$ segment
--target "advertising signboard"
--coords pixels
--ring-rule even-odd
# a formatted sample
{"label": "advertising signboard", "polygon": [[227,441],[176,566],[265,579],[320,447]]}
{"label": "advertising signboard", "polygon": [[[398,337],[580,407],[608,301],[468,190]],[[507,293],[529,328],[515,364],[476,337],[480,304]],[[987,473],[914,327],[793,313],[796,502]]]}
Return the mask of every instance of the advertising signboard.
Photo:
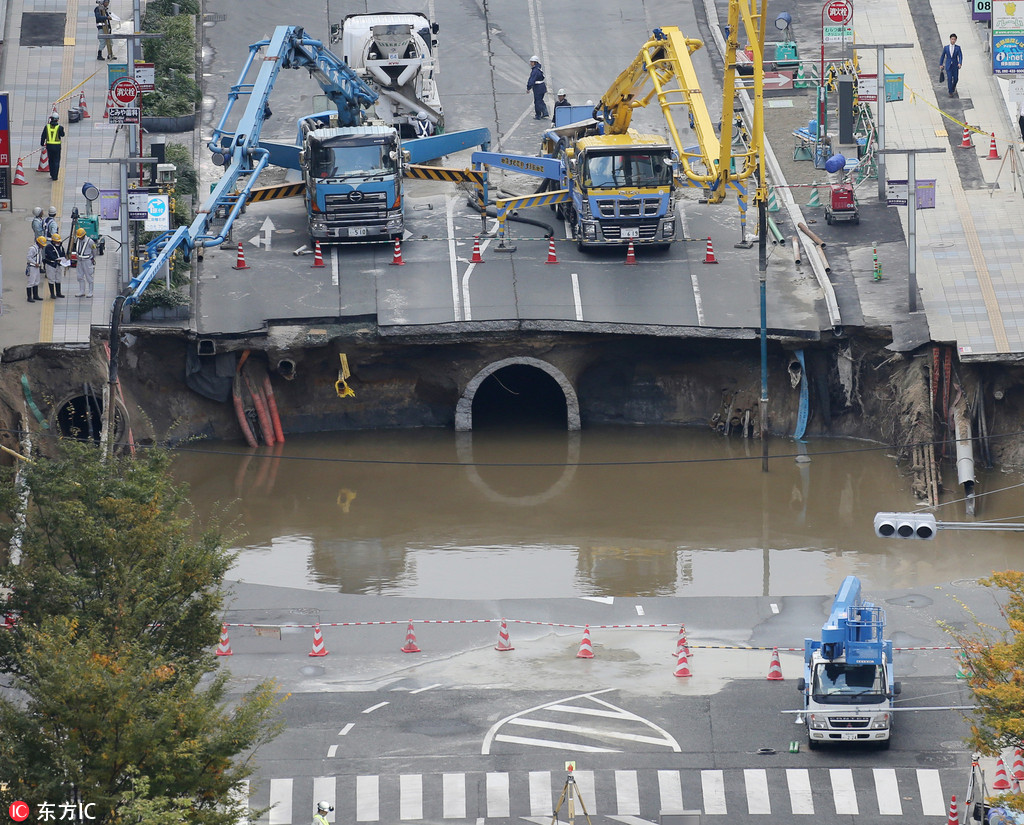
{"label": "advertising signboard", "polygon": [[992,47],[993,73],[1001,75],[1024,74],[1024,4],[1018,0],[991,0],[992,10],[991,20],[992,32]]}

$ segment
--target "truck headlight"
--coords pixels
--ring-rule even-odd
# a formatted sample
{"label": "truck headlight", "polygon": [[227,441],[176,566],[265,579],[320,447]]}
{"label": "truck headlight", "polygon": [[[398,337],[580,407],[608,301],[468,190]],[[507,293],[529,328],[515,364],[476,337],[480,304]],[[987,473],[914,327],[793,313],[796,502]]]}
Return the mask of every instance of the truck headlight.
{"label": "truck headlight", "polygon": [[402,219],[401,215],[392,217],[388,220],[387,225],[388,230],[397,230],[402,228]]}
{"label": "truck headlight", "polygon": [[321,222],[314,222],[310,225],[313,232],[320,233],[326,232],[327,227],[325,223]]}
{"label": "truck headlight", "polygon": [[668,220],[663,223],[663,238],[672,238],[674,234],[674,220]]}
{"label": "truck headlight", "polygon": [[592,222],[583,223],[583,232],[586,239],[593,240],[597,239],[597,224]]}
{"label": "truck headlight", "polygon": [[885,713],[874,717],[870,725],[870,729],[885,729],[889,727],[889,714]]}
{"label": "truck headlight", "polygon": [[827,719],[824,715],[816,714],[810,714],[808,723],[810,728],[819,730],[827,728]]}

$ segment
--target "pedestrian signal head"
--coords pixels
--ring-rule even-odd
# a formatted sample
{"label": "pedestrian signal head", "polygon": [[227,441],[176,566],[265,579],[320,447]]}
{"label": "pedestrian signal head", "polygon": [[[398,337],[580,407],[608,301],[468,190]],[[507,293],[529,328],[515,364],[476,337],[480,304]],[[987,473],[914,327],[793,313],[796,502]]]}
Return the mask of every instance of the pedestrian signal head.
{"label": "pedestrian signal head", "polygon": [[36,243],[41,246],[45,246],[47,242],[46,238],[43,236],[38,236],[36,239]]}
{"label": "pedestrian signal head", "polygon": [[875,533],[877,537],[922,540],[929,540],[934,538],[937,528],[937,523],[934,515],[929,513],[889,513],[877,513],[874,519]]}
{"label": "pedestrian signal head", "polygon": [[56,243],[58,243],[62,241],[61,236],[57,233],[55,233],[51,236],[51,240]]}
{"label": "pedestrian signal head", "polygon": [[76,231],[76,236],[79,238],[85,237],[86,233],[84,229],[84,228],[79,227]]}

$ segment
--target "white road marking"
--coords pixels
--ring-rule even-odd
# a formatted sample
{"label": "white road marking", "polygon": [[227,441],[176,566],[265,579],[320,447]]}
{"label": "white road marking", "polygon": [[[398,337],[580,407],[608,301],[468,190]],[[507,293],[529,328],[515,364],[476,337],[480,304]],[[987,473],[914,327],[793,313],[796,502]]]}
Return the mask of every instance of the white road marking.
{"label": "white road marking", "polygon": [[662,738],[657,738],[624,732],[559,723],[540,719],[518,718],[509,721],[508,725],[514,725],[579,734],[585,736],[593,736],[597,738],[616,739],[647,744],[664,745],[669,744]]}
{"label": "white road marking", "polygon": [[410,691],[410,695],[417,694],[433,689],[437,688],[442,686],[441,683],[436,683]]}
{"label": "white road marking", "polygon": [[356,777],[356,821],[363,822],[379,822],[379,777],[374,775]]}
{"label": "white road marking", "polygon": [[775,603],[770,603],[770,608],[773,614],[777,614],[780,612],[779,609],[778,605]]}
{"label": "white road marking", "polygon": [[896,773],[895,769],[873,768],[876,794],[880,815],[889,815],[902,816],[902,806]]}
{"label": "white road marking", "polygon": [[705,814],[711,815],[725,815],[727,811],[723,770],[701,770],[701,780]]}
{"label": "white road marking", "polygon": [[698,320],[698,326],[704,326],[704,315],[702,301],[699,284],[697,276],[697,270],[691,266],[690,269],[690,276],[692,288]]}
{"label": "white road marking", "polygon": [[594,816],[597,812],[597,808],[594,772],[589,770],[575,770],[573,774],[578,793],[578,798],[581,799],[588,812],[589,815]]}
{"label": "white road marking", "polygon": [[292,801],[293,779],[271,779],[269,803],[270,807],[269,818],[270,825],[292,825]]}
{"label": "white road marking", "polygon": [[660,810],[666,812],[678,812],[684,810],[683,805],[680,774],[674,770],[658,770],[658,778],[660,805]]}
{"label": "white road marking", "polygon": [[347,723],[338,733],[339,736],[344,736],[354,728],[354,723]]}
{"label": "white road marking", "polygon": [[340,282],[339,261],[339,251],[336,245],[332,245],[329,249],[329,254],[331,263],[332,277],[332,285],[338,286]]}
{"label": "white road marking", "polygon": [[578,274],[574,272],[571,275],[572,287],[576,318],[577,321],[583,321],[583,310],[581,301],[581,297]]}
{"label": "white road marking", "polygon": [[645,615],[645,611],[643,606],[638,604],[635,607],[636,612],[638,616],[643,616]]}
{"label": "white road marking", "polygon": [[617,812],[621,815],[640,815],[640,810],[637,771],[617,770],[615,774],[616,798]]}
{"label": "white road marking", "polygon": [[229,800],[232,805],[242,805],[243,811],[235,825],[250,825],[249,806],[250,780],[241,780],[239,784],[231,789],[229,793]]}
{"label": "white road marking", "polygon": [[620,710],[604,710],[597,708],[559,704],[555,704],[544,707],[545,710],[552,710],[562,712],[602,717],[642,721],[642,718],[628,711]]}
{"label": "white road marking", "polygon": [[[333,808],[336,804],[336,777],[332,776],[325,777],[315,777],[313,783],[313,795],[314,803],[321,801],[325,801]],[[335,822],[335,812],[331,811],[327,816],[329,822]]]}
{"label": "white road marking", "polygon": [[941,786],[939,771],[932,769],[919,769],[917,773],[922,806],[922,813],[926,816],[947,816],[946,801]]}
{"label": "white road marking", "polygon": [[400,797],[399,814],[401,820],[419,820],[423,818],[423,798],[422,775],[418,774],[402,774],[399,778]]}
{"label": "white road marking", "polygon": [[792,813],[795,815],[800,814],[814,814],[813,798],[808,769],[787,769],[786,774]]}
{"label": "white road marking", "polygon": [[614,596],[585,597],[580,597],[584,600],[592,601],[592,602],[610,605],[614,603]]}
{"label": "white road marking", "polygon": [[387,701],[383,701],[365,709],[360,713],[366,714],[370,713],[385,706],[390,703]]}
{"label": "white road marking", "polygon": [[330,758],[335,758],[338,748],[338,744],[334,744],[329,747],[327,756]]}
{"label": "white road marking", "polygon": [[551,787],[551,771],[530,771],[529,777],[530,811],[532,816],[549,816],[553,810]]}
{"label": "white road marking", "polygon": [[455,199],[446,194],[446,215],[449,264],[451,279],[454,320],[461,320],[461,309],[455,238],[453,211],[455,206]]}
{"label": "white road marking", "polygon": [[766,772],[764,769],[744,769],[743,773],[749,814],[771,814],[771,809]]}
{"label": "white road marking", "polygon": [[443,819],[466,819],[466,794],[465,773],[446,774],[443,777]]}
{"label": "white road marking", "polygon": [[584,752],[589,753],[621,753],[622,750],[581,745],[573,743],[513,736],[501,734],[493,737],[493,741],[505,742],[515,744],[522,744],[559,750]]}
{"label": "white road marking", "polygon": [[829,769],[836,815],[859,815],[859,808],[851,769]]}
{"label": "white road marking", "polygon": [[510,814],[509,785],[509,773],[490,772],[486,773],[486,818],[509,818]]}

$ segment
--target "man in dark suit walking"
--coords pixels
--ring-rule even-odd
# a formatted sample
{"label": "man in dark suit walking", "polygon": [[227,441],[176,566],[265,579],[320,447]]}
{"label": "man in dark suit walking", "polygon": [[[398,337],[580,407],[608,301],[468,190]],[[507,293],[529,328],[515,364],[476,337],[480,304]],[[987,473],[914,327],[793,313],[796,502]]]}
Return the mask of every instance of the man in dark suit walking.
{"label": "man in dark suit walking", "polygon": [[949,44],[944,47],[940,59],[940,65],[945,73],[949,96],[954,96],[959,77],[959,71],[962,65],[963,57],[961,48],[957,44],[957,34],[951,34],[949,38]]}

